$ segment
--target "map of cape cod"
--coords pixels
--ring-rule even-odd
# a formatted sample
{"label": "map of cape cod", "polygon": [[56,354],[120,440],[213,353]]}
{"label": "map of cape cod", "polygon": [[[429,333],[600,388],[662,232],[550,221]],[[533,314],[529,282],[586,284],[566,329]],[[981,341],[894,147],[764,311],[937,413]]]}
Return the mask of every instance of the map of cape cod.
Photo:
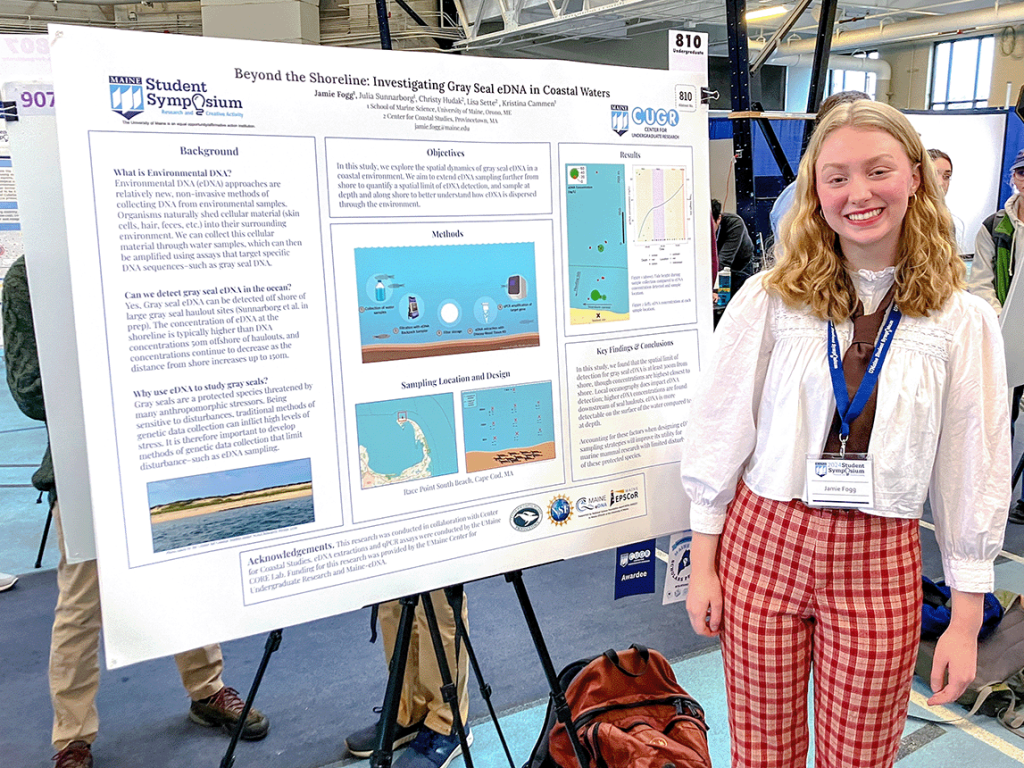
{"label": "map of cape cod", "polygon": [[455,435],[454,402],[451,393],[360,404],[356,405],[356,421],[359,446],[360,482],[363,489],[457,473],[458,469]]}

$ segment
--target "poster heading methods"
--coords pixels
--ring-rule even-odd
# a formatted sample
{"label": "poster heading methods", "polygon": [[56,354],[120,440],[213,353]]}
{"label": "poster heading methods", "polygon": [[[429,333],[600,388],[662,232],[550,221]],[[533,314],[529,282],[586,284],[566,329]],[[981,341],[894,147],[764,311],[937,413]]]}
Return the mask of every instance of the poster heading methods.
{"label": "poster heading methods", "polygon": [[415,93],[421,90],[432,91],[442,94],[447,92],[467,94],[474,93],[479,94],[581,96],[596,98],[610,98],[611,92],[582,85],[554,85],[546,84],[542,86],[504,83],[461,83],[454,81],[437,81],[429,79],[358,77],[349,74],[337,75],[326,75],[315,71],[305,74],[292,71],[275,70],[271,72],[251,71],[235,67],[235,78],[252,81],[280,81],[305,83],[401,89]]}

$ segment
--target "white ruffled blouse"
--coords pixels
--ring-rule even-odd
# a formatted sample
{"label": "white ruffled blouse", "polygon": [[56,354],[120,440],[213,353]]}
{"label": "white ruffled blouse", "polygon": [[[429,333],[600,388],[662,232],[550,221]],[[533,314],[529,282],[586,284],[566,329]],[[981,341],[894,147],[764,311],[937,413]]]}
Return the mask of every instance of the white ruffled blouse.
{"label": "white ruffled blouse", "polygon": [[[991,591],[994,578],[993,562],[1000,550],[1010,501],[1011,446],[1003,343],[995,313],[983,300],[959,291],[928,318],[902,317],[880,374],[875,419],[868,450],[873,458],[875,507],[862,511],[883,517],[920,518],[927,495],[930,499],[947,584],[964,592]],[[695,532],[720,534],[740,476],[755,494],[778,501],[805,499],[805,458],[822,453],[836,406],[826,359],[827,323],[804,311],[791,308],[763,288],[761,275],[754,275],[732,301],[716,331],[710,363],[704,369],[692,403],[684,440],[680,472],[684,491],[691,500],[690,525]],[[867,313],[873,312],[895,279],[893,268],[878,272],[850,272]],[[850,345],[852,320],[836,327],[843,351]]]}

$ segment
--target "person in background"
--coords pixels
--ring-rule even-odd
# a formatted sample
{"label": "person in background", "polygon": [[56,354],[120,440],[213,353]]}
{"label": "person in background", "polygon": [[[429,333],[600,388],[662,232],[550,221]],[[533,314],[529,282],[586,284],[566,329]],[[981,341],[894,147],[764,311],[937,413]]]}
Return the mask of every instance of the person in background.
{"label": "person in background", "polygon": [[[948,196],[949,187],[953,173],[953,165],[950,156],[942,150],[933,148],[927,150],[929,156],[932,160],[944,195]],[[970,273],[970,262],[973,257],[973,248],[966,246],[964,222],[956,214],[950,211],[954,223],[956,240],[960,254],[968,265],[968,276]]]}
{"label": "person in background", "polygon": [[[395,761],[394,768],[447,768],[456,757],[462,754],[462,747],[455,729],[452,710],[442,697],[442,680],[422,603],[417,603],[398,712],[393,750],[411,741],[410,746]],[[469,702],[468,687],[468,652],[457,653],[455,614],[441,589],[429,593],[435,613],[450,672],[455,684],[461,719],[465,728],[467,743],[472,744],[472,733],[468,727]],[[396,600],[380,603],[378,614],[389,668],[396,645],[401,613],[401,603]],[[354,757],[370,757],[377,745],[378,731],[382,724],[379,720],[346,737],[346,748]],[[467,600],[464,594],[460,612],[464,625],[468,622]]]}
{"label": "person in background", "polygon": [[[952,621],[937,643],[931,675],[931,706],[955,701],[974,678],[984,593],[992,589],[1010,496],[1010,441],[1003,343],[996,317],[986,303],[962,290],[964,271],[941,189],[920,138],[904,115],[887,105],[862,99],[836,107],[821,121],[801,162],[793,207],[782,222],[775,266],[752,277],[723,313],[710,363],[700,374],[682,447],[680,482],[690,501],[689,525],[693,532],[687,616],[698,635],[721,637],[734,768],[806,768],[809,746],[807,694],[813,671],[816,766],[892,767],[900,745],[920,638],[922,574],[919,522],[928,491],[947,584],[952,588]],[[846,478],[859,474],[865,484],[855,496]]]}
{"label": "person in background", "polygon": [[[60,552],[57,574],[58,595],[50,649],[49,682],[54,714],[52,738],[57,754],[52,757],[56,768],[93,768],[91,745],[98,735],[99,720],[96,701],[100,681],[99,642],[102,622],[97,565],[95,560],[69,564],[66,557],[60,511],[49,443],[40,466],[31,479],[36,489],[49,492]],[[4,348],[7,366],[7,382],[16,403],[27,417],[45,422],[46,417],[25,261],[23,255],[12,264],[4,279],[2,291]],[[175,655],[182,681],[192,700],[188,716],[193,723],[230,730],[235,727],[244,704],[235,689],[227,687],[221,679],[223,662],[219,645],[212,645]],[[269,730],[268,718],[253,707],[249,713],[240,738],[250,740],[263,739]]]}
{"label": "person in background", "polygon": [[[1020,149],[1011,167],[1010,184],[1013,191],[1001,210],[985,219],[975,238],[975,254],[968,284],[968,291],[986,300],[999,314],[1016,279],[1016,264],[1024,254],[1024,149]],[[1024,392],[1024,386],[1014,387],[1011,399],[1011,424],[1015,424],[1020,411],[1020,402]],[[1024,486],[1022,494],[1009,516],[1009,523],[1024,524]]]}
{"label": "person in background", "polygon": [[755,249],[745,223],[741,217],[734,213],[723,212],[721,202],[713,198],[711,202],[713,233],[717,247],[718,269],[729,268],[731,273],[731,295],[735,296],[746,280],[753,272]]}
{"label": "person in background", "polygon": [[[769,215],[774,243],[779,241],[779,226],[784,216],[792,206],[796,191],[796,180],[785,187],[774,203]],[[828,97],[823,101],[815,118],[814,123],[815,129],[834,107],[846,103],[851,103],[858,100],[871,100],[870,95],[860,91],[850,90],[836,93]]]}

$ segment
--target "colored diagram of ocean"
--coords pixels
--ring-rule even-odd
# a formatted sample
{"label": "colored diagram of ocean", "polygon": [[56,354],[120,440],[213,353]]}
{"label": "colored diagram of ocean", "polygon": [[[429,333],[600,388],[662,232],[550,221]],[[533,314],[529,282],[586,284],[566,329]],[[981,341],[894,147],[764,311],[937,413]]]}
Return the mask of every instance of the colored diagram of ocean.
{"label": "colored diagram of ocean", "polygon": [[554,441],[551,382],[532,384],[467,392],[463,394],[463,419],[467,450],[505,450]]}
{"label": "colored diagram of ocean", "polygon": [[566,166],[568,171],[576,170],[578,174],[575,179],[571,176],[566,188],[566,204],[570,297],[570,308],[596,314],[580,316],[581,322],[593,322],[599,312],[614,313],[617,319],[627,319],[629,311],[628,255],[626,241],[624,166],[616,164],[589,164],[585,166]]}
{"label": "colored diagram of ocean", "polygon": [[411,422],[417,424],[426,440],[430,455],[430,476],[437,476],[459,472],[455,442],[454,412],[452,397],[448,396],[424,397],[356,405],[357,430],[359,445],[365,449],[369,460],[369,467],[373,472],[383,475],[398,475],[422,461],[424,457],[424,446],[417,440],[416,431]]}
{"label": "colored diagram of ocean", "polygon": [[162,552],[203,543],[285,528],[315,521],[313,495],[300,498],[276,501],[189,517],[167,522],[160,522],[152,524],[154,552]]}

